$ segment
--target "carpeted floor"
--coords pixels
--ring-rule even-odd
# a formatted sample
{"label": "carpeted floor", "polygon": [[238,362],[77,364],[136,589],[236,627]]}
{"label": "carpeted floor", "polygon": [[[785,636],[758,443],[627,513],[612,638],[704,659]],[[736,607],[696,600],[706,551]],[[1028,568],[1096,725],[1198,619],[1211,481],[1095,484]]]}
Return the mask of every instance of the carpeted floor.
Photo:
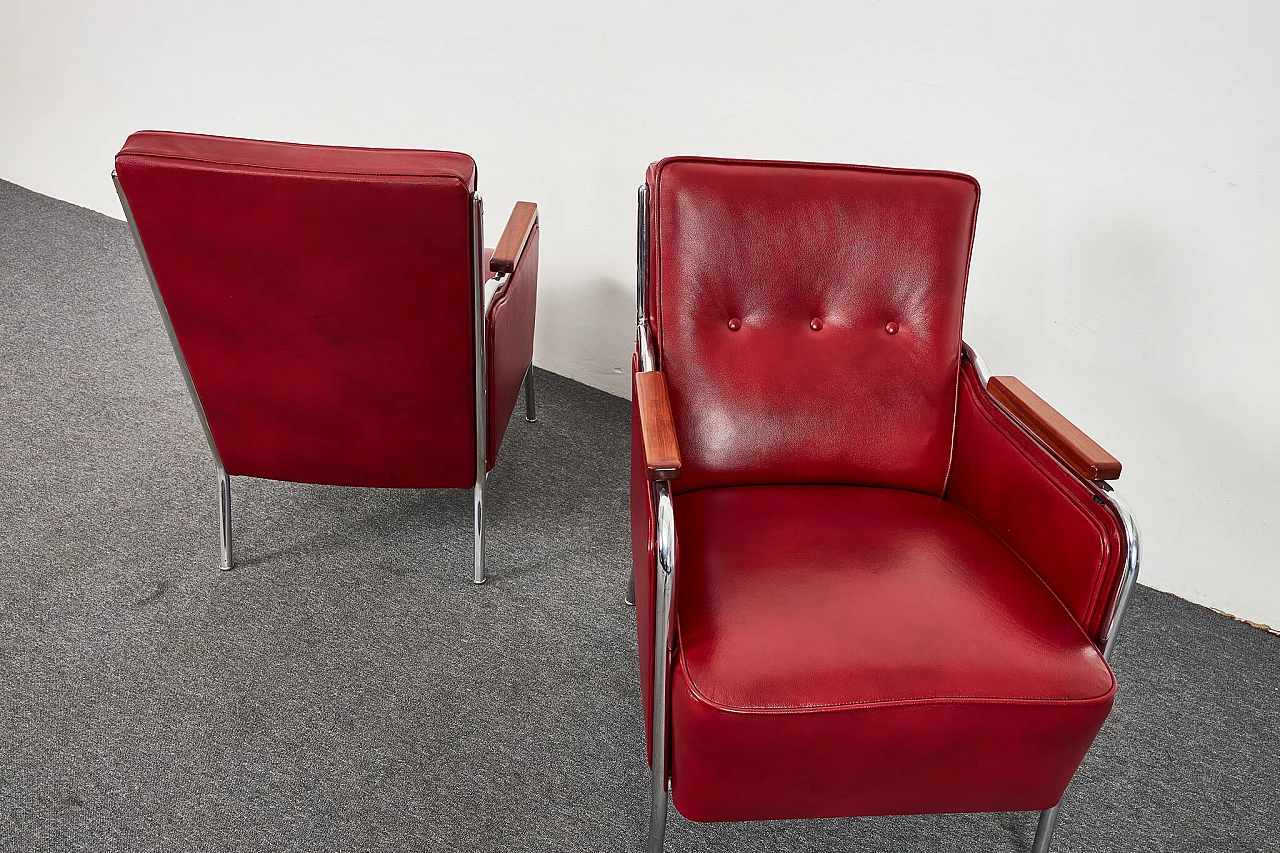
{"label": "carpeted floor", "polygon": [[[490,584],[470,584],[470,492],[402,492],[329,488],[235,479],[236,572],[216,571],[216,496],[209,455],[123,222],[0,183],[0,851],[611,851],[639,849],[648,808],[633,612],[621,602],[628,564],[626,479],[629,404],[556,375],[538,373],[541,423],[513,422],[491,481]],[[1140,589],[1114,661],[1121,687],[1115,711],[1068,793],[1055,851],[1280,851],[1280,640],[1173,597]],[[671,819],[668,851],[1021,851],[1029,849],[1034,815],[1009,814],[714,825]]]}

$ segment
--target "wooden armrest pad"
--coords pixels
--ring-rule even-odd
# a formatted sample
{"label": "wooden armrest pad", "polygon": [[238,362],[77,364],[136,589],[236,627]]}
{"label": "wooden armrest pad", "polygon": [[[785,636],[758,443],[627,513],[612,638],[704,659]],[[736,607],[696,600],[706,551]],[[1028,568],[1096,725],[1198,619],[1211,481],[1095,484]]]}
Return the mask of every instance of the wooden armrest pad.
{"label": "wooden armrest pad", "polygon": [[522,201],[516,203],[491,258],[490,271],[494,273],[513,273],[538,218],[537,204]]}
{"label": "wooden armrest pad", "polygon": [[1120,478],[1121,463],[1019,380],[1011,376],[993,376],[986,387],[991,397],[1005,407],[1011,415],[1061,457],[1076,474],[1087,480],[1112,480]]}
{"label": "wooden armrest pad", "polygon": [[647,473],[650,480],[671,480],[679,477],[681,461],[665,378],[661,371],[638,372],[635,377],[635,390],[638,406]]}

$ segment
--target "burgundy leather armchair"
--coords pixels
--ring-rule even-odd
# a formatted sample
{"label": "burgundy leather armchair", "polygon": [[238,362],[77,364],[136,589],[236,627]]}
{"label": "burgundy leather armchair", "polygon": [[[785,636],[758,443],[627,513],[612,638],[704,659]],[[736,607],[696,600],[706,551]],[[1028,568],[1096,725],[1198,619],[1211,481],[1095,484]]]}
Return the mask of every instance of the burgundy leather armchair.
{"label": "burgundy leather armchair", "polygon": [[484,582],[484,489],[523,382],[529,421],[535,420],[532,368],[539,234],[537,206],[518,202],[495,250],[484,250],[482,204],[474,161],[464,153],[328,147],[149,131],[132,134],[116,157],[113,177],[176,356],[214,458],[219,483],[222,569],[232,568],[230,475],[241,475],[304,483],[374,487],[474,489],[475,583]]}
{"label": "burgundy leather armchair", "polygon": [[1042,812],[1033,849],[1048,851],[1062,795],[1112,706],[1116,683],[1107,661],[1138,570],[1138,538],[1131,515],[1106,482],[1119,476],[1120,464],[1012,377],[990,378],[960,333],[979,187],[961,174],[833,165],[675,158],[652,165],[640,193],[637,350],[634,362],[632,489],[633,578],[653,794],[648,850],[662,850],[668,793],[680,813],[696,822],[1023,810]]}

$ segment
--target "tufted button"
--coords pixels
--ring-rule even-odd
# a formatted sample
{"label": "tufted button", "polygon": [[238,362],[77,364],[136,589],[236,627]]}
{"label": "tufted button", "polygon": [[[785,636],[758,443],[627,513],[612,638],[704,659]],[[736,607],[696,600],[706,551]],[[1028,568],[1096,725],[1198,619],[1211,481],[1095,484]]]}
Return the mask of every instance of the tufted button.
{"label": "tufted button", "polygon": [[897,333],[899,329],[899,325],[895,321],[890,321],[886,324],[885,329],[888,334],[893,335]]}
{"label": "tufted button", "polygon": [[821,319],[815,317],[811,321],[809,325],[812,330],[817,331],[821,330],[823,326]]}
{"label": "tufted button", "polygon": [[729,330],[734,332],[738,331],[741,327],[741,319],[735,317],[728,320],[728,326]]}

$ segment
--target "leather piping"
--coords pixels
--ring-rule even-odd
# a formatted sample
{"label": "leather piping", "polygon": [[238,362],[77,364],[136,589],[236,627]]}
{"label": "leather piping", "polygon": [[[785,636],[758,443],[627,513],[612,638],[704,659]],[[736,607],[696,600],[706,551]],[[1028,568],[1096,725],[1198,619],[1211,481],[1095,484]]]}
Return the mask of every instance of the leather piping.
{"label": "leather piping", "polygon": [[[964,281],[962,287],[960,319],[957,335],[955,397],[953,408],[951,451],[941,488],[937,493],[938,498],[945,495],[954,458],[958,413],[959,389],[963,347],[963,307],[967,292],[973,248],[976,236],[976,222],[981,190],[979,183],[970,175],[952,171],[797,161],[769,160],[744,160],[690,156],[676,156],[663,159],[658,163],[650,203],[650,243],[656,251],[657,282],[656,286],[658,327],[656,331],[655,368],[661,370],[665,338],[662,278],[663,273],[661,231],[661,186],[662,174],[668,166],[674,163],[704,163],[767,167],[788,167],[820,170],[865,172],[959,179],[972,185],[975,195]],[[653,270],[649,269],[649,284],[653,286]]]}
{"label": "leather piping", "polygon": [[[791,706],[771,708],[726,705],[710,699],[697,685],[686,661],[683,643],[679,648],[682,670],[695,696],[701,701],[726,711],[783,713],[791,711],[828,710],[901,704],[992,702],[1004,704],[1093,702],[1105,697],[1116,689],[1116,680],[1109,666],[1097,650],[1096,643],[1053,589],[1028,562],[989,526],[962,506],[952,503],[984,528],[1027,568],[1030,573],[1059,605],[1102,661],[1111,677],[1111,689],[1093,697],[988,697],[976,696],[908,697],[862,702]],[[886,488],[844,485],[843,488]],[[677,608],[676,621],[678,627],[681,617]],[[700,489],[694,491],[707,491],[711,489]]]}
{"label": "leather piping", "polygon": [[681,649],[681,669],[692,696],[700,702],[721,711],[742,714],[785,714],[818,712],[823,713],[872,708],[947,705],[990,704],[1005,705],[1062,706],[1069,707],[1099,702],[1113,696],[1117,687],[1116,680],[1108,665],[1107,670],[1110,675],[1110,687],[1094,697],[994,697],[972,696],[912,697],[857,702],[765,707],[728,705],[708,698],[697,685],[688,670],[682,647]]}
{"label": "leather piping", "polygon": [[[121,151],[115,158],[148,158],[206,164],[213,166],[226,166],[237,168],[299,174],[320,174],[356,177],[392,177],[455,180],[470,191],[470,182],[454,174],[395,172],[361,172],[274,166],[269,165],[202,158],[142,151]],[[396,149],[359,149],[369,151],[390,151]]]}

